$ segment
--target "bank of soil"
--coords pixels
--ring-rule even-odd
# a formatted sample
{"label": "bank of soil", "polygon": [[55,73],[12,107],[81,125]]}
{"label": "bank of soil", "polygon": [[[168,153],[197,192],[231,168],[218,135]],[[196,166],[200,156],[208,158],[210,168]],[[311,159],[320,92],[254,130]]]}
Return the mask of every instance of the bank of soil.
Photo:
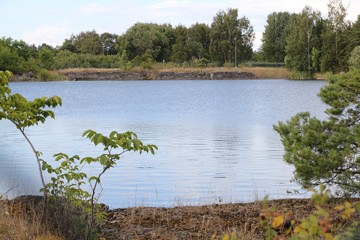
{"label": "bank of soil", "polygon": [[[255,202],[252,203],[218,204],[203,206],[186,206],[170,208],[163,208],[141,207],[109,210],[107,219],[101,228],[101,235],[107,239],[170,239],[174,240],[179,239],[221,239],[227,233],[237,232],[239,239],[264,239],[265,234],[263,228],[260,223],[260,214],[263,209],[263,202]],[[267,207],[272,207],[283,213],[295,220],[299,220],[304,217],[315,211],[315,207],[312,201],[308,199],[287,199],[285,200],[276,200],[267,202]],[[330,209],[344,201],[332,201],[326,206]],[[333,219],[335,223],[342,219]],[[359,201],[355,199],[351,201]]]}
{"label": "bank of soil", "polygon": [[[158,207],[135,207],[109,210],[106,206],[102,207],[107,213],[107,218],[100,226],[100,236],[107,240],[122,240],[136,239],[140,240],[151,239],[173,240],[192,239],[223,239],[224,234],[237,232],[238,240],[264,239],[266,233],[260,223],[260,214],[264,208],[273,208],[278,212],[287,216],[286,219],[298,222],[304,217],[308,216],[316,210],[314,203],[309,199],[285,199],[268,201],[265,206],[263,202],[220,204],[197,206],[184,206],[168,208]],[[10,200],[0,201],[0,239],[67,239],[62,237],[50,238],[37,238],[40,233],[39,225],[42,214],[41,206],[43,198],[39,196],[23,196]],[[334,226],[340,222],[345,226],[339,230],[344,232],[351,223],[342,221],[341,214],[335,212],[334,207],[345,202],[341,198],[328,201],[324,206],[330,214],[331,220]],[[62,232],[71,231],[72,227],[66,219],[66,212],[51,214],[49,221],[57,223],[58,228],[50,226],[46,229],[54,229],[53,236],[57,236],[59,226]],[[11,220],[10,216],[27,221],[30,228],[24,232],[24,224],[13,226],[12,233],[6,227]],[[26,237],[16,238],[13,235],[22,229]],[[349,199],[353,203],[359,203],[360,199]],[[351,222],[355,219],[360,220],[359,215],[355,215]],[[359,237],[351,239],[360,239],[360,232],[354,236]],[[53,235],[48,231],[48,236]]]}
{"label": "bank of soil", "polygon": [[78,81],[87,80],[87,81],[92,80],[220,80],[251,79],[256,79],[257,77],[253,73],[242,71],[231,72],[229,71],[211,71],[213,72],[205,71],[140,71],[129,71],[113,70],[103,71],[99,70],[85,71],[87,70],[79,71],[70,71],[61,72],[70,80],[74,80]]}
{"label": "bank of soil", "polygon": [[[221,68],[176,68],[154,69],[134,69],[130,70],[112,69],[89,68],[75,69],[68,69],[52,71],[54,75],[57,79],[77,81],[108,80],[225,80],[270,79],[289,79],[289,71],[285,68],[253,67],[231,68],[219,67]],[[10,80],[15,82],[20,81],[40,81],[33,73],[29,72],[21,75],[14,75]],[[47,79],[48,82],[51,79]]]}

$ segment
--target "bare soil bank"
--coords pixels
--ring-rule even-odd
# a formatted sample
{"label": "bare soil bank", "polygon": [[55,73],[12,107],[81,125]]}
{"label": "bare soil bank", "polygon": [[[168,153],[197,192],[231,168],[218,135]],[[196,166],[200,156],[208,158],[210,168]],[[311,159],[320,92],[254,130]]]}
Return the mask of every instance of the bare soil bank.
{"label": "bare soil bank", "polygon": [[[106,240],[115,239],[167,239],[171,240],[190,239],[221,239],[227,233],[237,232],[238,239],[265,239],[265,234],[264,229],[260,223],[260,214],[263,209],[263,202],[255,202],[253,203],[218,204],[203,206],[188,206],[169,208],[161,208],[141,207],[110,210],[106,221],[101,227],[101,234]],[[314,203],[309,199],[286,199],[282,200],[275,200],[267,202],[267,207],[272,207],[282,213],[286,213],[295,220],[300,220],[304,217],[308,216],[316,210]],[[331,200],[327,205],[328,210],[344,201],[338,200]],[[339,222],[341,219],[333,219],[334,222]],[[352,199],[352,203],[360,200],[358,199]]]}
{"label": "bare soil bank", "polygon": [[287,79],[289,75],[288,71],[284,68],[261,68],[207,68],[201,69],[185,68],[163,69],[145,70],[141,69],[137,69],[130,71],[125,71],[117,69],[68,69],[57,71],[65,76],[70,80],[75,80],[79,81],[86,80],[227,80],[250,79]]}
{"label": "bare soil bank", "polygon": [[[236,232],[239,240],[243,240],[264,239],[265,235],[264,229],[260,223],[260,214],[264,207],[264,205],[260,200],[252,203],[240,203],[218,204],[199,206],[184,206],[168,208],[156,207],[137,207],[107,210],[107,217],[105,221],[100,227],[100,236],[107,240],[128,239],[154,239],[171,240],[194,239],[223,239],[224,234]],[[10,200],[6,200],[0,201],[0,213],[7,213],[5,214],[0,214],[0,228],[9,226],[8,222],[12,219],[21,219],[27,222],[30,226],[23,234],[27,236],[23,238],[17,238],[12,235],[19,231],[19,226],[15,224],[12,229],[6,229],[11,231],[0,231],[0,239],[67,239],[62,237],[44,238],[36,238],[36,236],[42,235],[37,226],[38,219],[41,215],[41,210],[42,196],[23,196]],[[271,200],[266,203],[266,208],[273,208],[278,212],[290,216],[290,220],[298,221],[317,211],[313,201],[309,199],[283,199],[281,200]],[[344,203],[344,199],[332,199],[324,206],[330,214],[333,225],[341,222],[346,225],[339,231],[344,231],[350,222],[344,222],[339,213],[335,214],[334,206]],[[66,223],[66,219],[62,219],[62,215],[58,217],[61,223]],[[360,199],[348,199],[353,203],[358,203]],[[58,231],[51,232],[51,231],[46,234],[56,236]],[[57,229],[50,225],[45,229]],[[359,219],[359,215],[357,215],[352,220]],[[358,232],[355,236],[360,236]],[[107,209],[105,205],[103,210]]]}

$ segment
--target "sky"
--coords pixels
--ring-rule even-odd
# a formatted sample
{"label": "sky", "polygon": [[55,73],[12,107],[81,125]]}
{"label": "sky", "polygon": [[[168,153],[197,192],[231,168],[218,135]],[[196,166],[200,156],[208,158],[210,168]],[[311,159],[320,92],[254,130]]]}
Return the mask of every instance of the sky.
{"label": "sky", "polygon": [[[181,24],[188,27],[196,23],[205,23],[210,25],[217,12],[231,8],[238,8],[239,17],[246,16],[254,28],[255,33],[254,50],[258,49],[261,44],[261,39],[267,17],[270,13],[285,11],[292,13],[299,13],[307,5],[321,12],[323,17],[327,18],[327,6],[328,0],[133,0],[129,1],[103,0],[21,0],[0,0],[0,37],[10,37],[17,40],[23,40],[29,44],[40,45],[44,43],[54,46],[60,46],[66,38],[84,31],[94,30],[100,34],[106,32],[118,34],[123,34],[129,28],[137,22],[148,23],[169,23],[174,27]],[[355,21],[360,13],[360,0],[343,0],[343,4],[348,7],[348,20]]]}

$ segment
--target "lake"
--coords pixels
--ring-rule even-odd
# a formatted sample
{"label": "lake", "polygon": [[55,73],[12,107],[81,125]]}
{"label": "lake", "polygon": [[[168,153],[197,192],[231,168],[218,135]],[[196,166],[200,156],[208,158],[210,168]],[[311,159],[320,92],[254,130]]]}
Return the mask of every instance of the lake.
{"label": "lake", "polygon": [[[18,92],[30,99],[37,97],[59,95],[63,100],[63,106],[55,110],[56,120],[49,120],[44,124],[27,130],[28,135],[45,160],[52,163],[52,154],[63,152],[70,155],[91,156],[95,157],[102,153],[100,147],[95,147],[87,140],[81,137],[85,130],[90,129],[107,134],[114,130],[122,132],[130,130],[136,132],[143,142],[157,145],[159,149],[154,156],[150,154],[125,154],[122,160],[103,177],[100,201],[114,208],[133,206],[157,206],[194,205],[224,202],[245,202],[261,199],[267,194],[272,198],[290,198],[307,196],[299,186],[291,181],[293,174],[293,167],[285,163],[282,158],[284,151],[279,137],[272,126],[279,121],[285,121],[298,112],[307,111],[320,118],[326,118],[324,111],[326,107],[317,95],[321,87],[327,84],[322,81],[249,80],[218,81],[110,81],[10,83],[13,93]],[[36,162],[30,148],[21,135],[9,122],[0,121],[0,193],[12,188],[8,195],[11,197],[22,194],[38,194],[40,183]],[[90,173],[100,171],[99,166],[87,169]],[[301,192],[289,194],[295,190]]]}

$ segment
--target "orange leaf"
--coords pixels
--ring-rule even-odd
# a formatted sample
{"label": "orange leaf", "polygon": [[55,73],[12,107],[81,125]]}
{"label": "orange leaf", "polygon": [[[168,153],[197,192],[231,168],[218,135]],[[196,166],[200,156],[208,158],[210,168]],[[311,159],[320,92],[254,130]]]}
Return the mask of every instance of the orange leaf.
{"label": "orange leaf", "polygon": [[280,215],[276,217],[272,220],[272,227],[274,228],[278,228],[283,225],[284,221],[284,216],[282,215]]}

